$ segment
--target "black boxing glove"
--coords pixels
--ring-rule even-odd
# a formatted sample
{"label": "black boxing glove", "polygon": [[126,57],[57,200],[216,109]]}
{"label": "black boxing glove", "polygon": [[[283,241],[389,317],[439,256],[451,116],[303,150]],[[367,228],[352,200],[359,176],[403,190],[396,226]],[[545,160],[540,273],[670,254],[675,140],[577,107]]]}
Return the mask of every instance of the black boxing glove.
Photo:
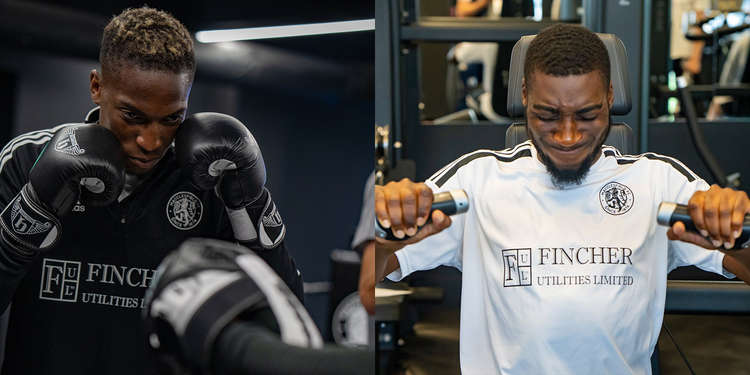
{"label": "black boxing glove", "polygon": [[145,296],[143,315],[147,338],[147,346],[155,357],[163,372],[180,373],[185,370],[205,374],[210,373],[212,349],[219,333],[234,320],[247,318],[243,313],[251,313],[264,308],[270,308],[283,342],[294,346],[318,348],[322,346],[322,340],[316,326],[302,305],[268,265],[251,251],[237,244],[211,239],[188,239],[161,263]]}
{"label": "black boxing glove", "polygon": [[175,149],[178,162],[194,184],[201,190],[215,189],[229,209],[243,208],[260,198],[266,179],[265,167],[259,146],[249,130],[238,120],[231,116],[219,113],[205,112],[195,114],[189,117],[181,124],[175,137]]}
{"label": "black boxing glove", "polygon": [[268,190],[264,187],[266,180],[265,166],[259,146],[247,127],[236,118],[221,113],[203,112],[189,116],[180,126],[175,137],[175,149],[177,162],[196,187],[202,190],[214,189],[217,195],[225,204],[236,239],[245,244],[249,244],[258,241],[263,248],[270,249],[276,247],[283,240],[285,233],[284,225]]}
{"label": "black boxing glove", "polygon": [[4,244],[3,248],[15,250],[19,255],[32,256],[38,252],[51,249],[56,243],[61,231],[60,218],[69,212],[76,202],[100,206],[109,204],[119,196],[124,182],[125,160],[120,144],[115,135],[102,126],[94,124],[80,124],[63,128],[49,141],[37,159],[30,172],[28,181],[17,195],[0,214],[0,240]]}

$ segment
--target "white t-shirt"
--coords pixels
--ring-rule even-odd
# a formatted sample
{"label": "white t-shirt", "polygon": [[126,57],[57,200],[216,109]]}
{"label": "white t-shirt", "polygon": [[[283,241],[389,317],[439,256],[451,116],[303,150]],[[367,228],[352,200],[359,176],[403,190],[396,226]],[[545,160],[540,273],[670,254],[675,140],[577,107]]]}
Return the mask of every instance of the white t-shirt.
{"label": "white t-shirt", "polygon": [[498,151],[479,150],[465,155],[442,169],[426,182],[435,192],[464,188],[470,199],[469,212],[452,217],[453,224],[442,232],[396,252],[401,268],[387,277],[396,281],[413,272],[448,265],[462,270],[460,359],[462,374],[651,374],[650,359],[661,327],[665,302],[667,272],[677,267],[692,264],[706,270],[734,277],[722,268],[723,253],[667,239],[667,228],[656,224],[657,207],[661,201],[686,202],[696,190],[708,190],[708,185],[677,160],[652,153],[636,156],[623,156],[614,148],[605,146],[582,184],[562,190],[555,188],[533,145],[527,141],[510,150]]}

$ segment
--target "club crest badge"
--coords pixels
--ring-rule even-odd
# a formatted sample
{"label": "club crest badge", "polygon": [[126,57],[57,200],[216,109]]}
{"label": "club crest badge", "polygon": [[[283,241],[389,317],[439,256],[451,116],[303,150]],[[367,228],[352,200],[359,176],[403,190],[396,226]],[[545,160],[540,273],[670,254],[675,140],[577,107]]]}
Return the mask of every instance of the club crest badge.
{"label": "club crest badge", "polygon": [[632,208],[634,201],[634,195],[630,188],[622,184],[615,182],[610,182],[603,186],[599,193],[599,197],[602,208],[608,213],[612,215],[621,215],[627,213]]}
{"label": "club crest badge", "polygon": [[195,227],[201,220],[203,207],[202,206],[202,202],[193,194],[189,192],[176,192],[169,200],[166,207],[167,218],[174,227],[180,230],[189,230]]}
{"label": "club crest badge", "polygon": [[64,135],[56,142],[55,147],[56,151],[70,155],[76,156],[85,153],[85,149],[81,148],[78,143],[75,134],[75,128],[67,128],[62,130]]}

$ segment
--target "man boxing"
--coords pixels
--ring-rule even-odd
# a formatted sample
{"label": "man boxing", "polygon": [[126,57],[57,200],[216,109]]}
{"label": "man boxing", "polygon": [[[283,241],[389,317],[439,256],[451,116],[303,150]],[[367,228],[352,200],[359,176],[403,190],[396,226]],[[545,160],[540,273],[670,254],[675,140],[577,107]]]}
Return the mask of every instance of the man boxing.
{"label": "man boxing", "polygon": [[148,345],[162,367],[162,373],[175,374],[211,374],[298,375],[375,374],[373,352],[363,350],[324,345],[321,336],[304,307],[265,263],[255,254],[242,246],[222,241],[207,239],[189,239],[162,262],[147,293],[143,314],[148,334]]}
{"label": "man boxing", "polygon": [[[708,185],[675,159],[650,153],[630,157],[603,143],[609,129],[613,93],[607,49],[595,34],[579,26],[561,24],[542,30],[530,43],[524,65],[523,101],[530,140],[504,152],[481,150],[463,156],[420,184],[407,180],[376,187],[375,206],[378,222],[404,241],[379,241],[376,250],[376,277],[398,280],[413,272],[448,264],[462,270],[460,357],[462,374],[647,374],[663,318],[667,273],[676,267],[692,264],[706,270],[750,281],[750,250],[708,251],[722,247],[731,248],[740,233],[743,218],[750,208],[746,193]],[[689,204],[691,215],[702,235],[686,231],[681,221],[667,229],[656,224],[657,207],[662,200]],[[470,198],[469,212],[451,218],[436,210],[428,217],[434,192],[464,188]]]}
{"label": "man boxing", "polygon": [[167,13],[146,7],[126,10],[111,20],[104,30],[100,53],[101,71],[93,70],[90,75],[90,95],[97,108],[89,113],[84,124],[67,124],[22,135],[9,142],[0,155],[0,252],[0,306],[4,310],[11,303],[3,374],[139,374],[153,371],[145,359],[144,338],[140,317],[144,293],[154,277],[154,271],[165,255],[189,237],[209,237],[240,242],[258,253],[280,276],[293,292],[302,299],[302,279],[284,244],[285,227],[265,183],[265,168],[258,145],[243,123],[227,115],[205,112],[185,119],[195,68],[192,37],[182,24]]}

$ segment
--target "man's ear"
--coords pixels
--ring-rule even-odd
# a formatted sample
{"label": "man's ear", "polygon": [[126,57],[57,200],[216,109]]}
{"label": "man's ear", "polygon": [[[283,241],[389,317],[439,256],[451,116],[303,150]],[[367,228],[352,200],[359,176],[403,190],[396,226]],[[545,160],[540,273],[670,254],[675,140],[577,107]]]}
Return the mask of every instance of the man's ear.
{"label": "man's ear", "polygon": [[607,97],[609,108],[612,108],[614,101],[614,95],[612,83],[610,81],[609,85]]}
{"label": "man's ear", "polygon": [[527,107],[527,91],[525,78],[526,77],[522,78],[522,93],[521,91],[522,99],[522,104],[524,108]]}
{"label": "man's ear", "polygon": [[95,104],[100,105],[101,93],[101,75],[96,69],[92,69],[90,73],[90,95],[92,100]]}

